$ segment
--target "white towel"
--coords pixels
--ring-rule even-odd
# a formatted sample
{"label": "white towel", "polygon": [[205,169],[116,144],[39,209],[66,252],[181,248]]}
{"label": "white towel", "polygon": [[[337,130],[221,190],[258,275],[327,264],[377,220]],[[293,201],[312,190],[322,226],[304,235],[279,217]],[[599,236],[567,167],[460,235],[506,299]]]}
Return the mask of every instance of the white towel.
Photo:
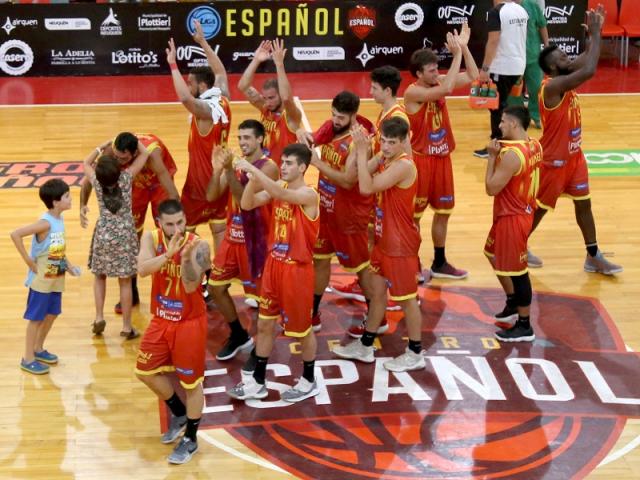
{"label": "white towel", "polygon": [[200,94],[199,99],[203,100],[209,105],[211,109],[212,117],[214,124],[221,122],[224,124],[228,124],[229,120],[223,108],[220,104],[221,90],[217,87],[213,87]]}

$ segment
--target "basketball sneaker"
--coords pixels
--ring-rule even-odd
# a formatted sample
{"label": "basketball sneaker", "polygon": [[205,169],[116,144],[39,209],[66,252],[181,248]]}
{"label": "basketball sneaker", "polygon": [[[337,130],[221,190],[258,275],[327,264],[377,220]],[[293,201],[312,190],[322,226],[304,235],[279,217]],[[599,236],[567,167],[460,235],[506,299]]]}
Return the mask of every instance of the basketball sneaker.
{"label": "basketball sneaker", "polygon": [[331,288],[334,293],[339,296],[343,298],[355,300],[362,303],[366,301],[364,294],[357,279],[351,283],[347,285],[332,285]]}
{"label": "basketball sneaker", "polygon": [[170,420],[168,428],[166,432],[162,435],[161,439],[161,443],[165,444],[169,444],[174,442],[180,435],[186,427],[187,419],[186,415],[181,416],[177,417],[170,413]]}
{"label": "basketball sneaker", "polygon": [[241,350],[246,350],[253,347],[254,343],[253,339],[249,336],[241,339],[237,339],[232,336],[230,336],[220,351],[217,353],[216,358],[218,360],[228,360],[234,357]]}
{"label": "basketball sneaker", "polygon": [[473,155],[480,158],[488,158],[489,155],[488,152],[487,148],[483,148],[481,149],[475,150],[473,151]]}
{"label": "basketball sneaker", "polygon": [[542,259],[533,254],[530,250],[527,250],[527,263],[529,268],[540,268],[544,265]]}
{"label": "basketball sneaker", "polygon": [[320,331],[322,327],[320,315],[320,311],[314,316],[312,318],[312,329],[315,333],[316,332]]}
{"label": "basketball sneaker", "polygon": [[246,299],[245,297],[244,303],[249,307],[254,309],[258,309],[259,307],[258,301],[254,298],[248,297]]}
{"label": "basketball sneaker", "polygon": [[506,303],[502,311],[494,315],[496,321],[494,324],[498,327],[502,329],[508,329],[512,327],[514,321],[518,319],[518,314],[517,307],[510,307]]}
{"label": "basketball sneaker", "polygon": [[374,346],[364,346],[360,340],[355,340],[344,346],[340,345],[333,347],[333,353],[341,358],[357,360],[366,363],[371,363],[375,361],[374,352]]}
{"label": "basketball sneaker", "polygon": [[197,452],[198,448],[197,440],[196,442],[186,437],[182,437],[180,441],[176,446],[171,454],[167,458],[168,462],[172,464],[184,464],[191,460],[192,456]]}
{"label": "basketball sneaker", "polygon": [[584,265],[584,271],[591,273],[600,273],[606,275],[613,275],[617,273],[621,273],[623,271],[623,267],[619,265],[612,263],[605,259],[601,251],[598,249],[597,255],[594,257],[592,257],[587,253]]}
{"label": "basketball sneaker", "polygon": [[258,384],[253,376],[248,376],[235,386],[227,390],[227,394],[232,398],[240,400],[253,399],[262,399],[268,397],[268,392],[265,384]]}
{"label": "basketball sneaker", "polygon": [[500,341],[505,342],[531,342],[535,340],[535,335],[531,326],[525,327],[518,322],[517,321],[515,325],[508,329],[503,329],[495,333],[495,337]]}
{"label": "basketball sneaker", "polygon": [[408,348],[406,348],[405,352],[399,356],[383,363],[384,368],[389,371],[400,372],[422,369],[426,368],[426,362],[424,357],[421,353],[417,354]]}
{"label": "basketball sneaker", "polygon": [[431,267],[430,272],[432,277],[437,278],[459,279],[463,279],[468,276],[468,272],[464,270],[456,268],[446,261],[443,265],[437,268]]}
{"label": "basketball sneaker", "polygon": [[295,385],[281,394],[281,400],[292,403],[301,401],[319,394],[319,390],[316,381],[312,383],[303,377],[301,377]]}
{"label": "basketball sneaker", "polygon": [[[357,339],[361,338],[364,333],[366,326],[366,317],[360,324],[356,325],[352,325],[347,331],[348,335],[352,337]],[[389,328],[389,326],[386,319],[384,319],[380,325],[377,330],[377,335],[383,334],[387,332]]]}

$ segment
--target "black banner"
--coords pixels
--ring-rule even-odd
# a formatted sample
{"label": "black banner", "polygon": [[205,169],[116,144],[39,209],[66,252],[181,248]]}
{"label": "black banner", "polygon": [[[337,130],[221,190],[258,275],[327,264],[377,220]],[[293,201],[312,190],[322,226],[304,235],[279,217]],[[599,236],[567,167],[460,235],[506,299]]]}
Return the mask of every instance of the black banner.
{"label": "black banner", "polygon": [[[190,67],[206,65],[205,52],[191,40],[194,20],[199,20],[209,42],[217,52],[229,73],[240,73],[246,68],[261,39],[283,38],[287,49],[286,69],[290,72],[333,71],[365,71],[388,63],[406,70],[410,55],[416,48],[429,47],[434,49],[446,66],[450,58],[444,47],[445,33],[461,26],[466,18],[472,30],[470,48],[478,62],[482,58],[486,36],[486,14],[493,0],[463,1],[335,1],[321,0],[307,3],[289,1],[267,2],[243,1],[207,3],[100,4],[0,5],[0,76],[138,75],[167,73],[165,49],[170,36],[176,40],[179,65],[184,72]],[[551,38],[570,54],[577,54],[584,46],[582,26],[587,0],[562,1],[547,0],[545,12],[548,19]]]}

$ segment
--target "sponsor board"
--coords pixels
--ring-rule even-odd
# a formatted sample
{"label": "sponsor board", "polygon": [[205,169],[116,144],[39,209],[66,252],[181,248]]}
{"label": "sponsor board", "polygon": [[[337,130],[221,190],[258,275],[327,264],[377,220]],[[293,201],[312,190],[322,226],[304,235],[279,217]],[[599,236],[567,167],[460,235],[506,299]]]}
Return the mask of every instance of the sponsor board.
{"label": "sponsor board", "polygon": [[357,6],[349,10],[347,14],[347,23],[348,27],[360,40],[364,40],[377,26],[377,12],[375,8],[360,5]]}
{"label": "sponsor board", "polygon": [[396,25],[399,29],[405,32],[412,32],[421,27],[424,21],[424,11],[418,4],[409,2],[411,3],[405,3],[398,7],[394,17]]}
{"label": "sponsor board", "polygon": [[18,40],[9,40],[0,45],[0,69],[8,75],[17,76],[27,73],[32,67],[34,59],[34,55],[30,46],[25,42]]}
{"label": "sponsor board", "polygon": [[345,60],[345,52],[343,48],[338,46],[328,47],[315,47],[312,46],[308,47],[293,47],[293,55],[296,60],[304,61],[319,60]]}
{"label": "sponsor board", "polygon": [[[177,60],[182,61],[187,61],[187,66],[190,68],[208,66],[208,62],[203,48],[199,46],[188,45],[186,46],[181,46],[177,47],[176,52]],[[217,55],[220,49],[220,45],[211,46]]]}
{"label": "sponsor board", "polygon": [[37,28],[38,24],[38,19],[29,19],[15,18],[11,19],[8,15],[6,19],[1,28],[5,31],[7,35],[10,35],[13,30],[19,27],[24,27]]}
{"label": "sponsor board", "polygon": [[189,33],[192,36],[195,32],[195,21],[200,22],[205,39],[210,39],[216,36],[220,32],[222,24],[222,20],[217,10],[209,6],[199,6],[191,11],[188,15],[186,21],[186,26]]}
{"label": "sponsor board", "polygon": [[554,25],[558,24],[563,25],[569,23],[569,20],[574,11],[575,6],[570,4],[570,5],[557,6],[547,5],[544,10],[544,14],[548,24],[550,25]]}
{"label": "sponsor board", "polygon": [[612,150],[607,150],[585,151],[584,153],[588,167],[590,176],[640,176],[640,148],[638,149]]}
{"label": "sponsor board", "polygon": [[45,18],[45,26],[46,30],[53,31],[72,31],[91,30],[91,22],[89,18]]}
{"label": "sponsor board", "polygon": [[473,14],[476,6],[472,4],[470,5],[465,5],[460,7],[449,5],[440,6],[437,11],[438,20],[444,20],[447,25],[460,25],[467,21]]}
{"label": "sponsor board", "polygon": [[243,51],[237,51],[232,53],[232,58],[234,62],[241,58],[253,59],[255,52],[247,51],[241,52]]}
{"label": "sponsor board", "polygon": [[69,186],[80,186],[82,180],[84,176],[83,162],[79,161],[59,162],[61,163],[45,162],[26,162],[4,163],[0,164],[0,188],[38,188],[47,181],[54,178],[64,180]]}
{"label": "sponsor board", "polygon": [[121,23],[118,19],[116,14],[114,13],[113,8],[109,8],[109,12],[105,20],[101,23],[100,30],[100,34],[103,36],[118,36],[122,35],[122,28]]}
{"label": "sponsor board", "polygon": [[138,31],[167,31],[171,30],[171,16],[165,13],[150,13],[146,14],[142,14],[138,17],[137,21]]}
{"label": "sponsor board", "polygon": [[137,65],[139,69],[158,68],[160,67],[158,62],[159,58],[155,52],[151,51],[144,51],[140,48],[130,48],[126,50],[118,50],[111,53],[111,63],[115,65]]}
{"label": "sponsor board", "polygon": [[566,53],[570,58],[574,58],[581,53],[581,41],[571,36],[550,36],[549,42],[553,44],[558,45],[558,48]]}
{"label": "sponsor board", "polygon": [[95,54],[93,50],[56,49],[51,49],[51,59],[50,64],[53,66],[87,65],[95,65],[96,63]]}
{"label": "sponsor board", "polygon": [[365,65],[378,54],[389,55],[398,55],[404,52],[404,46],[373,46],[369,48],[366,43],[364,43],[362,49],[359,53],[355,58],[361,62],[363,68],[367,66]]}

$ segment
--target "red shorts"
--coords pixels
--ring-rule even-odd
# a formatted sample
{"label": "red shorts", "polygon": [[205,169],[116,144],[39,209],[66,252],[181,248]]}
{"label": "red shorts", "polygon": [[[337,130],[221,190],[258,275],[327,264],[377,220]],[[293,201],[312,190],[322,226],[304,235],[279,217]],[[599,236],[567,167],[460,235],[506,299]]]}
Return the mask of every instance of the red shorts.
{"label": "red shorts", "polygon": [[366,228],[362,231],[350,234],[345,234],[330,226],[321,220],[318,237],[315,244],[313,255],[315,259],[325,259],[330,258],[336,255],[340,263],[345,270],[349,272],[356,273],[367,267],[370,263],[368,241],[368,231]]}
{"label": "red shorts", "polygon": [[205,315],[176,321],[171,321],[154,316],[149,324],[140,344],[135,371],[140,375],[153,375],[158,373],[175,371],[184,389],[195,389],[204,379],[205,360],[207,333],[207,319]]}
{"label": "red shorts", "polygon": [[392,257],[387,255],[375,246],[371,255],[371,270],[376,274],[385,278],[389,289],[391,299],[395,301],[402,301],[417,297],[417,275],[419,268],[419,256]]}
{"label": "red shorts", "polygon": [[228,285],[233,282],[242,283],[246,296],[257,299],[259,291],[260,279],[252,279],[246,244],[231,242],[225,238],[222,241],[215,256],[208,284],[214,286]]}
{"label": "red shorts", "polygon": [[154,222],[155,224],[157,216],[159,216],[158,207],[161,202],[169,198],[169,196],[165,190],[160,184],[149,188],[133,188],[132,193],[132,212],[134,219],[136,231],[142,231],[146,215],[148,205],[151,204],[152,214]]}
{"label": "red shorts", "polygon": [[495,274],[502,276],[519,276],[528,272],[527,261],[527,243],[533,223],[533,215],[511,215],[498,217],[494,222],[487,238],[484,250],[485,255],[491,259]]}
{"label": "red shorts", "polygon": [[428,205],[437,213],[450,214],[455,205],[454,185],[451,159],[449,155],[445,156],[431,156],[413,152],[413,157],[417,168],[418,178],[418,188],[415,203],[415,217],[420,219]]}
{"label": "red shorts", "polygon": [[187,222],[187,228],[194,228],[198,225],[205,223],[226,223],[226,218],[228,199],[227,193],[223,195],[214,202],[208,202],[205,200],[195,199],[183,193],[181,197],[181,201],[185,214]]}
{"label": "red shorts", "polygon": [[588,168],[584,155],[581,151],[572,155],[568,161],[560,160],[546,161],[541,164],[540,169],[540,183],[537,198],[537,202],[540,207],[549,210],[554,210],[557,200],[561,195],[565,195],[574,200],[585,200],[590,198],[589,182],[588,177]]}
{"label": "red shorts", "polygon": [[313,306],[313,296],[315,279],[313,264],[287,263],[276,260],[269,256],[266,262],[262,278],[259,318],[264,319],[274,320],[282,316],[285,335],[295,337],[305,337],[311,330],[311,321]]}

